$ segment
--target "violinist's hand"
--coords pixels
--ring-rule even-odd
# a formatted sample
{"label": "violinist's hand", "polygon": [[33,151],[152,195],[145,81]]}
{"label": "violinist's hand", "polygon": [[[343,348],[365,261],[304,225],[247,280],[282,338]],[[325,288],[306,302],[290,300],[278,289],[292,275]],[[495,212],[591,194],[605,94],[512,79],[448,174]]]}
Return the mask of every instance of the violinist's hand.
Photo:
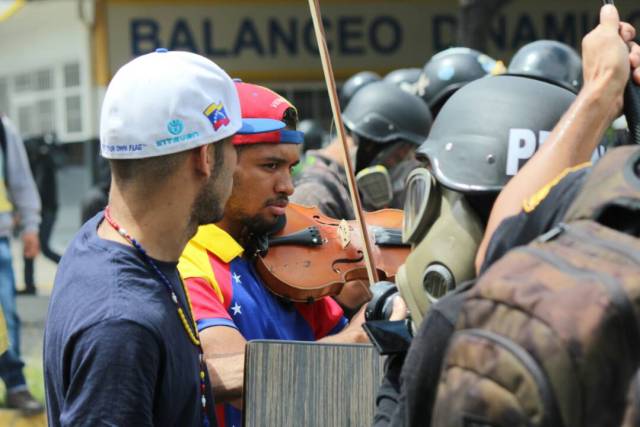
{"label": "violinist's hand", "polygon": [[405,302],[401,296],[398,295],[393,298],[393,304],[392,313],[389,319],[391,321],[403,320],[407,318],[408,314],[408,308]]}
{"label": "violinist's hand", "polygon": [[363,306],[352,318],[346,327],[340,332],[334,335],[323,338],[318,342],[333,343],[370,343],[369,339],[362,326],[365,321],[365,312],[366,306]]}
{"label": "violinist's hand", "polygon": [[[331,343],[369,343],[370,341],[362,326],[365,321],[365,312],[366,306],[363,306],[353,317],[347,326],[338,334],[321,339],[320,342]],[[407,317],[408,311],[406,304],[402,298],[399,295],[394,298],[392,313],[389,320],[393,321],[398,320],[402,320]]]}
{"label": "violinist's hand", "polygon": [[369,290],[369,281],[357,280],[346,282],[341,291],[335,298],[342,307],[346,307],[352,312],[353,312],[359,309],[368,302],[371,297]]}

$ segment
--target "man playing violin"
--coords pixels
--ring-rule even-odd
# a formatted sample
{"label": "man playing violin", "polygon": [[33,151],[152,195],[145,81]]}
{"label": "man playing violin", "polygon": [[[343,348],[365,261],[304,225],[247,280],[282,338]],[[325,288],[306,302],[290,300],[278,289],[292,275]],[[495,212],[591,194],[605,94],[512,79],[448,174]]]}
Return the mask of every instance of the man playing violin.
{"label": "man playing violin", "polygon": [[217,415],[221,426],[241,426],[241,404],[244,368],[244,354],[246,342],[253,339],[273,339],[353,343],[368,341],[361,325],[364,320],[362,311],[348,324],[338,303],[328,297],[307,304],[286,302],[268,290],[253,266],[254,241],[274,228],[284,214],[293,188],[291,170],[299,162],[299,145],[303,140],[303,134],[295,130],[297,122],[297,111],[286,99],[261,86],[236,82],[243,116],[264,120],[265,126],[272,126],[272,132],[234,137],[233,142],[237,150],[238,158],[232,193],[224,211],[223,219],[217,223],[200,227],[196,235],[187,246],[178,266],[189,292],[216,398],[218,402]]}

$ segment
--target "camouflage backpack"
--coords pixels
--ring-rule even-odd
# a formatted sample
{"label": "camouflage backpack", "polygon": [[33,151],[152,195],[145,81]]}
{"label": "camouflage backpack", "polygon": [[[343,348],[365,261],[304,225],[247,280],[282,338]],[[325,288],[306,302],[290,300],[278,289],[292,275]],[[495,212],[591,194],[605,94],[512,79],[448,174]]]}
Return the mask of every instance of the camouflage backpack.
{"label": "camouflage backpack", "polygon": [[613,149],[594,168],[561,224],[529,245],[512,250],[490,268],[469,291],[444,359],[432,419],[432,426],[481,427],[546,426],[550,427],[619,426],[624,416],[626,394],[632,377],[640,365],[640,192],[640,146]]}

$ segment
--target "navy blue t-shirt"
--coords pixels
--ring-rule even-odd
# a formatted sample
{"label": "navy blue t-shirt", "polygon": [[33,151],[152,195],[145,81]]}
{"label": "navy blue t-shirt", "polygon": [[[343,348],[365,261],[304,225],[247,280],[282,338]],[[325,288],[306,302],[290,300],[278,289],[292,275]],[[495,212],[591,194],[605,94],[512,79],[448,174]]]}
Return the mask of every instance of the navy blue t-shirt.
{"label": "navy blue t-shirt", "polygon": [[[60,262],[50,302],[45,331],[44,354],[45,385],[49,426],[88,425],[132,426],[203,426],[199,375],[199,349],[192,343],[183,327],[169,293],[157,275],[134,248],[97,237],[97,227],[104,217],[101,212],[85,224],[76,236]],[[183,308],[188,307],[175,263],[156,262],[172,283]],[[216,426],[213,403],[207,378],[208,419],[211,426]]]}

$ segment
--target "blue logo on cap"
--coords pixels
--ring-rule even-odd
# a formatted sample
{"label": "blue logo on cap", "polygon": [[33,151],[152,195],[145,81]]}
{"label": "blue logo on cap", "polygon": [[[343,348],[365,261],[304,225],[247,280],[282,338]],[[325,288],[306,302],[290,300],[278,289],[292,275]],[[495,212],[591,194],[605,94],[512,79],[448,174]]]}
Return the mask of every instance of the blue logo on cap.
{"label": "blue logo on cap", "polygon": [[174,119],[169,122],[167,126],[168,131],[173,135],[178,135],[183,132],[184,126],[184,125],[182,121],[178,119]]}

